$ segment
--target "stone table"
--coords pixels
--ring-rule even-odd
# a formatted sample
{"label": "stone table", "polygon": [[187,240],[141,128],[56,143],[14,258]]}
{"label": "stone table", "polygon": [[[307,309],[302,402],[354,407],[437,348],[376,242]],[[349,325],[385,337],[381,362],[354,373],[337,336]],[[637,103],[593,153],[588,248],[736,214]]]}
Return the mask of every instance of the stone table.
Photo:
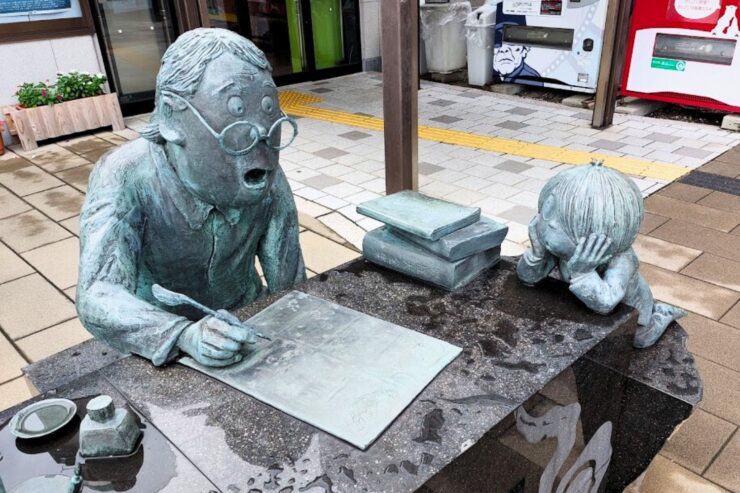
{"label": "stone table", "polygon": [[[158,369],[139,357],[122,357],[97,342],[89,342],[27,368],[27,376],[43,391],[76,397],[112,391],[148,421],[218,490],[226,492],[335,492],[352,491],[393,492],[430,491],[503,492],[538,491],[541,477],[557,483],[604,423],[610,421],[612,458],[600,491],[620,491],[644,470],[676,426],[688,417],[700,399],[702,386],[691,355],[685,348],[686,333],[676,324],[654,348],[638,351],[631,347],[637,316],[630,308],[621,305],[610,316],[595,315],[570,294],[565,284],[552,278],[535,288],[526,288],[517,281],[514,261],[506,259],[457,293],[439,290],[360,260],[316,277],[296,289],[456,344],[465,351],[439,375],[365,452],[189,368],[177,364]],[[569,413],[574,447],[556,447],[556,438],[530,444],[518,431],[516,410],[522,407],[535,416],[579,402],[580,415]],[[240,318],[248,318],[281,297],[276,294],[238,311]],[[12,410],[0,414],[0,422],[11,416]]]}

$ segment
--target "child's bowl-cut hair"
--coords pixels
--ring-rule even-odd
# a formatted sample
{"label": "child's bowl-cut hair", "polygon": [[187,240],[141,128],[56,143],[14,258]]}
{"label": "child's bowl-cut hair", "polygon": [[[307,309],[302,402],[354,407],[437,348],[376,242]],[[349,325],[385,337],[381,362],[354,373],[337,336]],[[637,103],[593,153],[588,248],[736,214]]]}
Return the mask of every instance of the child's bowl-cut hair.
{"label": "child's bowl-cut hair", "polygon": [[552,196],[555,203],[555,216],[570,239],[577,245],[580,238],[587,237],[591,234],[604,234],[612,240],[612,252],[616,254],[628,250],[635,240],[644,214],[644,206],[641,192],[631,179],[612,169],[605,167],[599,162],[592,162],[591,165],[574,167],[557,174],[546,183],[539,196],[538,208],[541,213],[545,201]]}

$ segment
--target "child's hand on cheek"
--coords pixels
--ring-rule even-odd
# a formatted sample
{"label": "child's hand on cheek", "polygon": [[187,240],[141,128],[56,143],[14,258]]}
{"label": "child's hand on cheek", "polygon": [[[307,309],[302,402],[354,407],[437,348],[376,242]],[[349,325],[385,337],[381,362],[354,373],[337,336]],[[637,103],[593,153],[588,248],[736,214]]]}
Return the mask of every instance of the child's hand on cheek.
{"label": "child's hand on cheek", "polygon": [[592,234],[587,238],[581,238],[572,257],[567,261],[568,269],[572,278],[592,272],[599,266],[607,262],[612,256],[609,250],[612,240],[605,235],[601,234]]}

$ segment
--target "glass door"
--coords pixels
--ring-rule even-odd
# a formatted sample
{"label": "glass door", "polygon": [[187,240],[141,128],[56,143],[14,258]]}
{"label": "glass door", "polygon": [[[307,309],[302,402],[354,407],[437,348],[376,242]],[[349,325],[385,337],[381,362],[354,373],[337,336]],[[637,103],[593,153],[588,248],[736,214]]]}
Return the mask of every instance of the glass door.
{"label": "glass door", "polygon": [[361,66],[359,23],[359,8],[357,0],[207,0],[210,27],[218,27],[232,30],[250,39],[265,53],[273,68],[273,74],[277,83],[283,83],[328,77],[360,70]]}
{"label": "glass door", "polygon": [[173,9],[168,0],[97,0],[92,2],[94,6],[98,33],[103,50],[112,88],[116,91],[122,104],[153,100],[156,77],[163,54],[176,37],[172,13]]}

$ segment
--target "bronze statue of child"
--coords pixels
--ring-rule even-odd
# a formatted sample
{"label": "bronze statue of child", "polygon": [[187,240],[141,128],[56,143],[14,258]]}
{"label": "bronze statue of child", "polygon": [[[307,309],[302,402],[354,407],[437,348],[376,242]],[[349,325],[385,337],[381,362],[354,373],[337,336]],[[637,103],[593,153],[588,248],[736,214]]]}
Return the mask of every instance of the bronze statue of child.
{"label": "bronze statue of child", "polygon": [[517,268],[518,277],[527,285],[534,285],[546,277],[556,267],[571,291],[590,309],[601,314],[608,314],[621,302],[637,309],[639,313],[638,327],[633,343],[636,348],[645,348],[654,345],[671,322],[687,314],[684,310],[667,304],[654,302],[651,290],[639,271],[639,261],[632,247],[644,215],[643,199],[639,190],[632,180],[616,171],[603,166],[599,161],[587,166],[577,167],[558,173],[547,182],[539,196],[538,213],[529,225],[530,248],[520,258]]}

